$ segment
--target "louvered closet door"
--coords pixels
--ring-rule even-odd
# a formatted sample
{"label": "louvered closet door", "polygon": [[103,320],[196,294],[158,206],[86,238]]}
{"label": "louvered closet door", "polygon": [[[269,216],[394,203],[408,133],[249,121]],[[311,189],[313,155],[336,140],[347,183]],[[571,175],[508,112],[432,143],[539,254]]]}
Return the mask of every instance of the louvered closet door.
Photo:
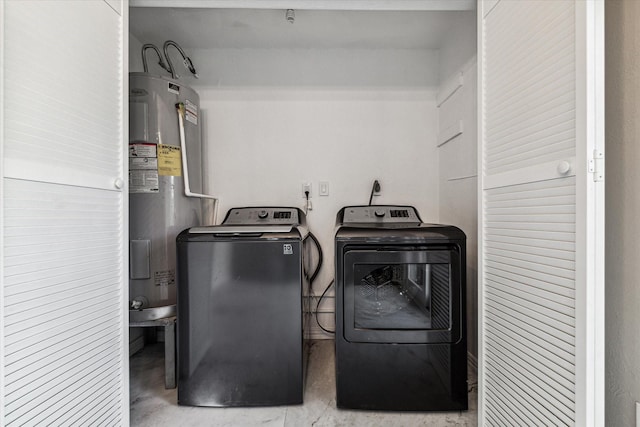
{"label": "louvered closet door", "polygon": [[480,396],[480,425],[499,426],[603,425],[603,415],[603,294],[603,175],[601,170],[603,143],[603,54],[602,50],[603,2],[558,0],[522,1],[493,0],[479,3],[480,89],[481,169],[480,226]]}
{"label": "louvered closet door", "polygon": [[125,56],[122,14],[127,11],[119,1],[29,1],[7,0],[0,3],[2,62],[2,280],[0,292],[1,326],[0,425],[12,426],[115,425],[128,425],[127,295],[125,266],[126,204],[124,174],[124,143],[123,60]]}

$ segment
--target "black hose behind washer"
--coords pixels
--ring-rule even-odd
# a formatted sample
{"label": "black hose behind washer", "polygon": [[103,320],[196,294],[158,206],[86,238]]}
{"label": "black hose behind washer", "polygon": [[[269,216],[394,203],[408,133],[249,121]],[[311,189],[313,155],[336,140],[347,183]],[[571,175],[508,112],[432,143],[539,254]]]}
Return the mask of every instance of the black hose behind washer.
{"label": "black hose behind washer", "polygon": [[316,322],[321,329],[325,332],[331,334],[335,334],[335,330],[331,330],[327,329],[321,325],[321,324],[318,317],[318,312],[320,304],[322,300],[325,296],[328,291],[334,283],[333,279],[325,289],[319,299],[317,303],[315,312]]}
{"label": "black hose behind washer", "polygon": [[310,238],[314,243],[317,249],[318,253],[318,263],[313,273],[309,278],[310,284],[311,285],[317,276],[320,270],[323,263],[323,252],[320,244],[318,240],[313,233],[309,232],[306,238]]}
{"label": "black hose behind washer", "polygon": [[[323,263],[323,252],[320,244],[318,240],[310,231],[305,239],[310,238],[314,243],[318,251],[318,263],[312,275],[308,277],[309,281],[309,290],[312,291],[312,285],[320,270]],[[336,332],[325,328],[320,322],[318,315],[319,306],[322,300],[330,288],[333,283],[333,279],[328,286],[327,286],[318,300],[316,305],[315,312],[315,318],[318,325],[324,332],[332,334]]]}

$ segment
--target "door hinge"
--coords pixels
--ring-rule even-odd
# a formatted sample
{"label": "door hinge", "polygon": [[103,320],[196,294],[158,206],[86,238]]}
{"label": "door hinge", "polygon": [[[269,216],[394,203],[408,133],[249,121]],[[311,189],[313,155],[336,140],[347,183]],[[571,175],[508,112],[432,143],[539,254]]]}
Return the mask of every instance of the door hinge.
{"label": "door hinge", "polygon": [[604,181],[604,170],[605,166],[604,159],[604,154],[601,150],[595,149],[593,153],[593,158],[589,160],[588,172],[593,174],[593,178],[594,182],[599,182]]}

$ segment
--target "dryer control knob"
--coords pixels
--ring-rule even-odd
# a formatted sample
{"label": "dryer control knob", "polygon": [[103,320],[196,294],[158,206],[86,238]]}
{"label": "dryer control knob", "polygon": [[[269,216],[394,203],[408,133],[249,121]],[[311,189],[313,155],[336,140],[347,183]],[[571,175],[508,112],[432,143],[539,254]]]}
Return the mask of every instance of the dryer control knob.
{"label": "dryer control knob", "polygon": [[385,211],[381,209],[378,209],[374,211],[376,217],[384,217],[386,212]]}
{"label": "dryer control knob", "polygon": [[268,217],[268,212],[265,210],[261,210],[260,212],[259,210],[258,216],[260,219],[264,219]]}

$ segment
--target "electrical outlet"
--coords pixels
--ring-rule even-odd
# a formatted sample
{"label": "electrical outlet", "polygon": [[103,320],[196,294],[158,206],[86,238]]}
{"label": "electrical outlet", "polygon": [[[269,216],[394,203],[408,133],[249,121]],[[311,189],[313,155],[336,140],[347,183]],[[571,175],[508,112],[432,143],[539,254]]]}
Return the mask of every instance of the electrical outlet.
{"label": "electrical outlet", "polygon": [[319,196],[329,196],[329,182],[325,181],[321,181],[320,183],[319,181]]}
{"label": "electrical outlet", "polygon": [[304,182],[303,184],[302,182],[302,198],[307,198],[307,191],[308,193],[308,197],[311,198],[312,194],[312,184],[308,182]]}

